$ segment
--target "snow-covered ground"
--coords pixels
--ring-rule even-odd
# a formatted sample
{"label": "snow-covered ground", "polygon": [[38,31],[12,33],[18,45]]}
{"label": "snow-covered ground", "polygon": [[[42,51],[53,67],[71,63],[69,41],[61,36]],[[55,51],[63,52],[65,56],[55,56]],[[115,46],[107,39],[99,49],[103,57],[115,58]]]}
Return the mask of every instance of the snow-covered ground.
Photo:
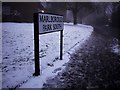
{"label": "snow-covered ground", "polygon": [[40,59],[41,75],[37,77],[33,77],[34,69],[34,34],[33,23],[2,23],[2,59],[3,57],[2,64],[2,87],[4,88],[8,87],[9,88],[21,87],[22,88],[41,88],[44,83],[45,83],[46,79],[53,77],[59,72],[62,71],[65,67],[65,62],[66,64],[69,60],[69,56],[70,57],[68,53],[73,53],[76,48],[81,45],[84,41],[88,39],[91,34],[93,30],[93,27],[84,25],[74,25],[65,23],[64,26],[63,38],[64,40],[63,50],[64,48],[63,55],[63,60],[59,60],[60,33],[58,32],[51,33],[45,34],[39,36],[40,52],[39,51]]}

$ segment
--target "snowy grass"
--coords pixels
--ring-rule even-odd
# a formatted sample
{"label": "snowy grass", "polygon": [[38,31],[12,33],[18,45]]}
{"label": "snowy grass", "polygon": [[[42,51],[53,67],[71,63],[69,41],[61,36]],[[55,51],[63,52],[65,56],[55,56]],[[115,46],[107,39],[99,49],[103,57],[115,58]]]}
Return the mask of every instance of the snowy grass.
{"label": "snowy grass", "polygon": [[3,23],[2,26],[2,52],[3,56],[2,67],[3,72],[2,75],[3,83],[2,81],[3,87],[14,87],[21,83],[22,82],[30,77],[33,72],[33,51],[34,53],[33,46],[33,29],[32,24],[28,24],[26,23],[22,24],[18,23]]}
{"label": "snowy grass", "polygon": [[2,23],[2,52],[3,56],[2,65],[2,80],[3,78],[2,84],[3,88],[13,88],[17,87],[32,88],[42,87],[43,83],[45,83],[46,79],[51,78],[49,77],[54,77],[58,72],[62,71],[65,67],[65,62],[66,64],[69,60],[69,56],[68,52],[73,53],[75,49],[75,47],[81,45],[91,34],[93,30],[93,27],[84,25],[74,25],[65,23],[64,28],[63,36],[64,42],[63,49],[64,47],[63,56],[63,60],[59,60],[60,33],[58,32],[51,33],[47,34],[40,35],[39,38],[40,39],[39,42],[40,48],[39,50],[41,71],[41,75],[37,77],[34,77],[32,76],[34,72],[34,34],[33,23]]}

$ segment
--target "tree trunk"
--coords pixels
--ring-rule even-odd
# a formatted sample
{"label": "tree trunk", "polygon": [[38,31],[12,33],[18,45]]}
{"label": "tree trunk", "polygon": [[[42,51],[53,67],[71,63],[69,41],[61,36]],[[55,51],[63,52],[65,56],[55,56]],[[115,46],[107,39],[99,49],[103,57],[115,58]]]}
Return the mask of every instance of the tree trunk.
{"label": "tree trunk", "polygon": [[82,24],[82,16],[80,16],[79,23]]}
{"label": "tree trunk", "polygon": [[73,15],[74,21],[74,25],[78,24],[77,23],[77,17],[78,9],[78,5],[76,1],[74,4]]}
{"label": "tree trunk", "polygon": [[75,26],[77,23],[77,12],[75,11],[73,11],[73,16],[74,22],[73,22]]}

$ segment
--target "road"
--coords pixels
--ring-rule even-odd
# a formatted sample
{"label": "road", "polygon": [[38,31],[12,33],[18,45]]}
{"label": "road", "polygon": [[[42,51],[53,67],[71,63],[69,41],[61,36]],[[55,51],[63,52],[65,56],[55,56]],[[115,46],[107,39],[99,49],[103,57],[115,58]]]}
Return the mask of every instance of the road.
{"label": "road", "polygon": [[92,89],[102,90],[106,89],[111,90],[113,89],[114,90],[119,88],[120,90],[120,55],[118,55],[112,52],[111,50],[111,46],[115,41],[115,36],[118,37],[118,33],[114,31],[115,30],[110,31],[111,28],[101,27],[95,27],[95,28],[92,34],[88,40],[84,43],[82,45],[78,50],[76,50],[74,54],[71,54],[70,60],[67,64],[65,70],[59,73],[58,74],[57,76],[51,79],[47,80],[47,83],[44,84],[44,88],[68,88],[84,90],[94,90]]}

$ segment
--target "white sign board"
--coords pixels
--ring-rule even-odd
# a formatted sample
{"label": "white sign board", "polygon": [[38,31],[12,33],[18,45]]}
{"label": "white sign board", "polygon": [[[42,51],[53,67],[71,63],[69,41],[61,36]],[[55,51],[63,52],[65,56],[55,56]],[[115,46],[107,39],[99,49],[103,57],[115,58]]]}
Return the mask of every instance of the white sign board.
{"label": "white sign board", "polygon": [[63,30],[63,26],[64,28],[63,23],[63,16],[59,15],[55,15],[42,13],[40,13],[38,14],[39,24],[39,33],[41,34],[51,32]]}

